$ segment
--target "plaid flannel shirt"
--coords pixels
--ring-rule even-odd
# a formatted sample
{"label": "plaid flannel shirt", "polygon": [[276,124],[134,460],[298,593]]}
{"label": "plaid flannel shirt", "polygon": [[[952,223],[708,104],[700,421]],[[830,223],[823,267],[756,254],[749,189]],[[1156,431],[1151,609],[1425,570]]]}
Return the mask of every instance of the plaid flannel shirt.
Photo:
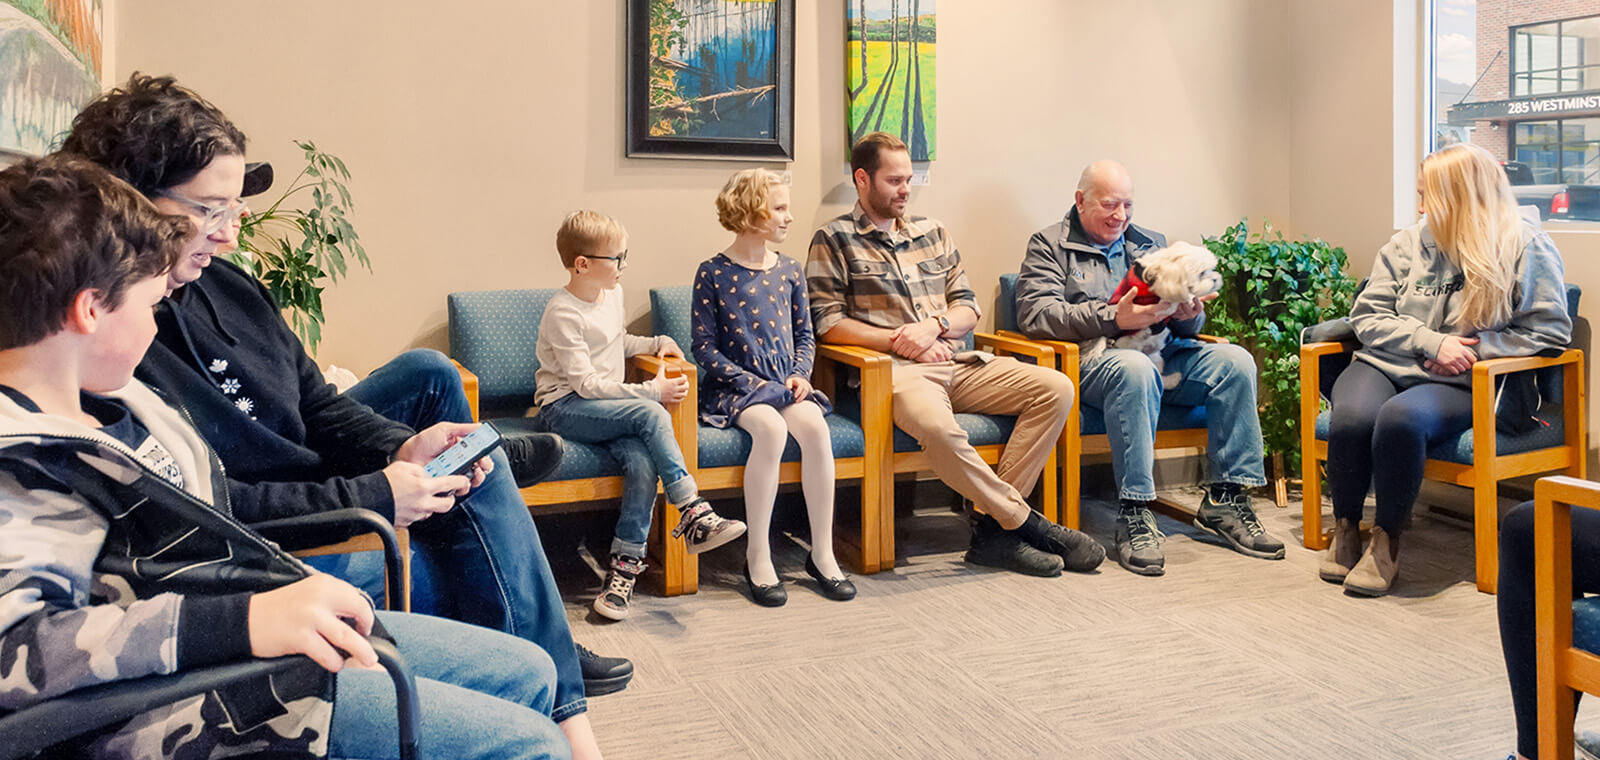
{"label": "plaid flannel shirt", "polygon": [[[982,315],[953,240],[943,224],[920,216],[898,219],[892,233],[875,228],[858,201],[850,213],[838,217],[814,233],[806,267],[813,328],[819,337],[848,317],[876,327],[890,329],[940,315],[955,306],[965,306]],[[943,338],[947,346],[958,352],[964,347],[961,339]]]}

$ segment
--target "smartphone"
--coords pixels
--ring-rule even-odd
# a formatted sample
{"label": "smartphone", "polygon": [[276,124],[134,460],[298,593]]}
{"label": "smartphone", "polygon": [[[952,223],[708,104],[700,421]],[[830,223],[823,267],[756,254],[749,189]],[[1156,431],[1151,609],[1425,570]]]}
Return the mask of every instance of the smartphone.
{"label": "smartphone", "polygon": [[470,470],[474,463],[494,450],[502,441],[501,435],[491,423],[486,422],[481,424],[470,434],[460,439],[425,465],[425,471],[431,477],[439,477],[451,475],[461,475]]}

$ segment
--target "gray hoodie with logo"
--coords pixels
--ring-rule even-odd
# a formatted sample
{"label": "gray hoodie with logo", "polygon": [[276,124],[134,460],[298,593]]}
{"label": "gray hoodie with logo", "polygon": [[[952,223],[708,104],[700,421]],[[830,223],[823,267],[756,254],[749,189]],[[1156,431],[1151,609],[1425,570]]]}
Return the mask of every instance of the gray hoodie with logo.
{"label": "gray hoodie with logo", "polygon": [[1427,372],[1422,363],[1435,358],[1446,335],[1477,338],[1479,342],[1471,347],[1481,359],[1532,355],[1547,349],[1559,349],[1571,342],[1572,325],[1567,306],[1563,262],[1552,240],[1535,222],[1523,218],[1522,247],[1515,256],[1511,320],[1503,327],[1470,334],[1460,324],[1465,274],[1447,260],[1424,221],[1399,231],[1379,252],[1368,283],[1351,308],[1350,322],[1363,347],[1354,354],[1402,384],[1430,381],[1470,387],[1471,373],[1446,376]]}

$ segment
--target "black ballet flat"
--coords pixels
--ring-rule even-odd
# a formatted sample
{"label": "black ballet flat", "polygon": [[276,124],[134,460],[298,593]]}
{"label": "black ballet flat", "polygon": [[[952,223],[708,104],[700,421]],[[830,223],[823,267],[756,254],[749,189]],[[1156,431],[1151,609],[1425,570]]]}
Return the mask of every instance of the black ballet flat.
{"label": "black ballet flat", "polygon": [[759,605],[766,607],[780,607],[785,605],[787,601],[787,592],[781,582],[771,585],[758,585],[753,582],[747,564],[744,568],[744,577],[749,588],[752,600]]}
{"label": "black ballet flat", "polygon": [[846,577],[835,579],[826,578],[813,562],[812,558],[808,555],[805,562],[805,571],[818,582],[822,594],[829,599],[837,601],[849,601],[857,596],[857,590],[854,584]]}

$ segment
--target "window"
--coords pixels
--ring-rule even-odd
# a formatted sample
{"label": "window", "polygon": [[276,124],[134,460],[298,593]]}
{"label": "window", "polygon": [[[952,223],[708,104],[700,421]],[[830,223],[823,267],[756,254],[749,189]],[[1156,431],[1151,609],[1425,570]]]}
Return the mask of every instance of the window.
{"label": "window", "polygon": [[1432,105],[1429,111],[1431,126],[1426,147],[1428,152],[1453,143],[1470,141],[1475,123],[1449,118],[1449,109],[1465,99],[1474,100],[1480,67],[1477,57],[1477,0],[1428,0],[1431,32],[1429,43],[1429,57],[1432,86],[1427,96]]}
{"label": "window", "polygon": [[1528,166],[1532,180],[1522,184],[1600,184],[1600,118],[1584,118],[1543,121],[1527,121],[1515,124],[1513,138],[1513,153],[1515,161]]}
{"label": "window", "polygon": [[1600,89],[1600,15],[1591,17],[1511,27],[1511,59],[1512,97],[1519,97],[1574,92]]}

